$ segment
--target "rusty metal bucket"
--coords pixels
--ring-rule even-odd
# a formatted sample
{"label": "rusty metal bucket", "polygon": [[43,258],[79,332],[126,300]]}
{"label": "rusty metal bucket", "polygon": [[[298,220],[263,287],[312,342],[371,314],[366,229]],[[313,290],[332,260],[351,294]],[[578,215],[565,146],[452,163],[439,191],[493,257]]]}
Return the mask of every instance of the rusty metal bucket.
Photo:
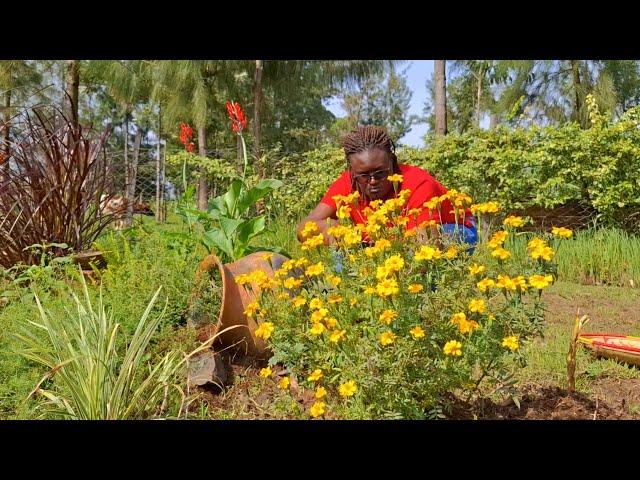
{"label": "rusty metal bucket", "polygon": [[[222,285],[222,295],[220,311],[216,322],[198,328],[198,339],[205,340],[229,327],[237,326],[220,334],[216,342],[222,347],[234,346],[238,348],[239,353],[252,356],[263,357],[268,355],[266,344],[263,340],[255,337],[254,333],[258,326],[256,320],[246,316],[244,312],[248,304],[255,301],[260,289],[254,282],[249,285],[239,285],[234,281],[238,275],[246,274],[259,269],[264,271],[269,277],[273,277],[275,273],[288,258],[282,255],[270,252],[255,252],[234,262],[222,264],[217,256],[212,254],[204,258],[199,267],[199,272],[207,272],[214,268],[219,269]],[[270,260],[264,259],[265,254],[271,254]]]}

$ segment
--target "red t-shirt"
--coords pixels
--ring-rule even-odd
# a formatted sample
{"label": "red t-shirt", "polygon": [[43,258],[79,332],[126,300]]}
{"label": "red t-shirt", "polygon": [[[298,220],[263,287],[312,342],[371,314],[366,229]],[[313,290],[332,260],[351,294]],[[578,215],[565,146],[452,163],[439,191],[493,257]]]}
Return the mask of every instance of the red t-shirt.
{"label": "red t-shirt", "polygon": [[[412,216],[406,226],[407,230],[414,228],[424,221],[432,219],[441,224],[456,223],[451,202],[447,199],[440,205],[440,213],[436,209],[430,214],[429,209],[423,207],[423,203],[433,198],[447,193],[447,189],[433,178],[428,172],[418,167],[403,164],[399,166],[403,181],[401,185],[401,190],[409,189],[411,193],[406,204],[403,208],[403,213],[415,208],[422,210],[415,221]],[[349,195],[352,191],[349,172],[345,171],[328,189],[321,201],[336,210],[336,204],[332,197],[336,195]],[[356,207],[351,209],[351,218],[357,224],[366,224],[366,217],[363,212],[370,202],[361,198]],[[469,227],[473,227],[473,218],[468,208],[465,215],[464,224]],[[396,193],[392,191],[389,198],[394,197]]]}

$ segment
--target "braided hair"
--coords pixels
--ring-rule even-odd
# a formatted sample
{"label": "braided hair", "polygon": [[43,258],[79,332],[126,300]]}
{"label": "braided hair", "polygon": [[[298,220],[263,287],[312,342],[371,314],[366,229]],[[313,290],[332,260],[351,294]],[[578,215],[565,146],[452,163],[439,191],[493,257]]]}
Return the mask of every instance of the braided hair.
{"label": "braided hair", "polygon": [[[365,126],[360,126],[346,135],[343,139],[342,144],[345,154],[347,162],[347,168],[349,168],[349,155],[359,153],[367,150],[378,149],[387,152],[391,155],[391,173],[394,174],[399,172],[398,160],[395,151],[395,144],[386,131],[380,127],[370,125]],[[353,174],[351,173],[352,191],[356,191],[358,187],[355,181]]]}

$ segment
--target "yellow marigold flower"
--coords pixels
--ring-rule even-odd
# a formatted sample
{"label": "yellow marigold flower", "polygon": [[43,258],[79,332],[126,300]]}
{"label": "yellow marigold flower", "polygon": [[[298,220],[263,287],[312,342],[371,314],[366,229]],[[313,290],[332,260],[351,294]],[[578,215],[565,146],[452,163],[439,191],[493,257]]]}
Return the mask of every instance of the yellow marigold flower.
{"label": "yellow marigold flower", "polygon": [[444,255],[447,259],[451,259],[455,258],[458,254],[458,250],[456,247],[452,246],[448,248],[448,249],[444,254]]}
{"label": "yellow marigold flower", "polygon": [[319,401],[314,403],[310,409],[310,413],[312,417],[316,418],[325,414],[325,409],[326,405],[325,402]]}
{"label": "yellow marigold flower", "polygon": [[482,265],[479,265],[475,263],[474,263],[470,266],[469,267],[470,275],[475,275],[481,273],[486,270],[486,267]]}
{"label": "yellow marigold flower", "polygon": [[398,294],[399,292],[399,288],[396,279],[385,279],[376,285],[376,292],[379,296],[383,298]]}
{"label": "yellow marigold flower", "polygon": [[395,218],[395,223],[400,226],[406,226],[410,220],[409,217],[405,216],[399,216]]}
{"label": "yellow marigold flower", "polygon": [[315,382],[319,380],[319,379],[323,377],[323,373],[321,369],[315,369],[309,376],[307,379],[311,382]]}
{"label": "yellow marigold flower", "polygon": [[573,234],[572,230],[568,229],[564,227],[552,227],[552,234],[555,236],[562,238],[570,238]]}
{"label": "yellow marigold flower", "polygon": [[243,312],[247,317],[252,317],[255,313],[260,307],[258,302],[256,301],[255,301],[248,304]]}
{"label": "yellow marigold flower", "polygon": [[438,223],[434,220],[425,220],[418,225],[419,228],[426,228],[435,226]]}
{"label": "yellow marigold flower", "polygon": [[307,302],[305,298],[298,296],[299,297],[295,297],[292,302],[294,307],[294,308],[298,308],[306,304],[306,302]]}
{"label": "yellow marigold flower", "polygon": [[340,385],[338,389],[340,395],[345,397],[349,397],[354,395],[357,391],[357,387],[355,382],[354,380],[350,380]]}
{"label": "yellow marigold flower", "polygon": [[308,331],[313,335],[320,335],[325,331],[325,327],[323,323],[318,322],[313,324],[313,327]]}
{"label": "yellow marigold flower", "polygon": [[507,275],[498,275],[497,281],[496,281],[495,285],[499,288],[503,288],[506,290],[516,291],[517,287],[517,282],[516,284],[515,279],[513,279]]}
{"label": "yellow marigold flower", "polygon": [[308,236],[317,234],[319,231],[318,227],[316,223],[312,221],[307,221],[309,222],[306,222],[301,232],[302,237],[306,239]]}
{"label": "yellow marigold flower", "polygon": [[528,242],[528,248],[532,250],[538,249],[538,248],[547,246],[546,245],[546,241],[543,239],[539,238],[535,237],[537,238],[534,238]]}
{"label": "yellow marigold flower", "polygon": [[384,266],[390,270],[393,271],[398,271],[402,269],[405,263],[403,258],[398,255],[393,255],[385,260]]}
{"label": "yellow marigold flower", "polygon": [[251,278],[249,275],[245,274],[242,274],[235,277],[235,280],[236,284],[241,285],[243,285],[251,282]]}
{"label": "yellow marigold flower", "polygon": [[343,297],[339,295],[330,295],[328,298],[328,302],[331,304],[340,303],[343,301]]}
{"label": "yellow marigold flower", "polygon": [[321,386],[319,386],[316,390],[315,394],[315,398],[320,399],[326,396],[327,392],[325,388]]}
{"label": "yellow marigold flower", "polygon": [[500,208],[500,206],[498,202],[492,201],[490,201],[485,203],[485,212],[488,213],[496,213]]}
{"label": "yellow marigold flower", "polygon": [[358,303],[358,299],[356,298],[351,298],[349,301],[349,305],[352,307],[356,305]]}
{"label": "yellow marigold flower", "polygon": [[334,287],[337,287],[342,281],[341,277],[334,275],[327,275],[326,278],[329,283]]}
{"label": "yellow marigold flower", "polygon": [[454,340],[452,340],[447,342],[444,346],[443,350],[445,355],[457,356],[461,356],[462,354],[462,346],[461,342]]}
{"label": "yellow marigold flower", "polygon": [[320,322],[323,319],[328,315],[328,309],[324,308],[319,308],[318,310],[314,311],[311,315],[311,322],[314,323]]}
{"label": "yellow marigold flower", "polygon": [[419,216],[422,211],[422,209],[418,208],[412,208],[407,211],[407,215],[416,217]]}
{"label": "yellow marigold flower", "polygon": [[290,384],[290,378],[288,377],[284,377],[280,379],[278,383],[278,387],[283,390],[285,390],[289,388]]}
{"label": "yellow marigold flower", "polygon": [[288,294],[284,292],[281,292],[277,295],[277,299],[280,300],[287,300],[289,297],[290,299],[289,294]]}
{"label": "yellow marigold flower", "polygon": [[400,174],[395,174],[387,177],[388,180],[395,183],[401,183],[403,180],[403,176]]}
{"label": "yellow marigold flower", "polygon": [[480,281],[476,284],[478,289],[482,292],[486,292],[487,289],[492,288],[495,286],[495,281],[489,278],[484,278],[484,279]]}
{"label": "yellow marigold flower", "polygon": [[337,343],[342,340],[343,340],[346,334],[346,330],[342,329],[344,330],[336,330],[331,333],[330,338],[329,337],[330,342]]}
{"label": "yellow marigold flower", "polygon": [[384,332],[379,336],[379,341],[382,346],[386,346],[394,343],[396,336],[393,332]]}
{"label": "yellow marigold flower", "polygon": [[514,336],[509,336],[504,338],[501,345],[506,348],[512,351],[514,351],[518,349],[519,348],[519,344],[518,337]]}
{"label": "yellow marigold flower", "polygon": [[307,238],[303,243],[301,247],[302,251],[307,250],[319,247],[320,246],[324,245],[324,236],[321,232],[318,235]]}
{"label": "yellow marigold flower", "polygon": [[436,209],[440,203],[440,199],[438,197],[434,197],[428,201],[423,203],[423,207],[424,207],[432,211]]}
{"label": "yellow marigold flower", "polygon": [[469,321],[462,322],[460,323],[459,327],[460,333],[465,334],[479,328],[479,323],[474,320],[467,320]]}
{"label": "yellow marigold flower", "polygon": [[493,314],[489,314],[487,317],[488,321],[488,323],[492,323],[495,319],[495,316]]}
{"label": "yellow marigold flower", "polygon": [[365,254],[369,257],[373,257],[373,256],[381,251],[379,248],[375,247],[366,247],[364,250]]}
{"label": "yellow marigold flower", "polygon": [[261,258],[266,261],[271,261],[269,260],[273,257],[273,253],[272,253],[268,252],[270,253],[265,253],[261,255]]}
{"label": "yellow marigold flower", "polygon": [[283,286],[288,289],[294,289],[300,287],[302,283],[302,279],[296,279],[292,277],[288,277],[290,278],[286,278],[283,282]]}
{"label": "yellow marigold flower", "polygon": [[415,252],[415,259],[419,261],[426,260],[432,260],[440,258],[442,256],[442,252],[438,248],[434,248],[426,245],[422,245],[419,251]]}
{"label": "yellow marigold flower", "polygon": [[394,272],[386,266],[378,266],[376,270],[376,277],[378,280],[382,280],[386,278]]}
{"label": "yellow marigold flower", "polygon": [[547,246],[539,247],[532,250],[530,254],[533,259],[537,259],[541,258],[546,261],[551,261],[552,257],[553,257],[555,252],[552,248]]}
{"label": "yellow marigold flower", "polygon": [[414,328],[410,329],[410,332],[413,338],[416,339],[422,338],[426,335],[425,334],[424,330],[419,326],[415,326]]}
{"label": "yellow marigold flower", "polygon": [[516,285],[520,290],[520,291],[525,292],[528,288],[525,277],[521,275],[520,275],[514,279],[514,281]]}
{"label": "yellow marigold flower", "polygon": [[340,206],[337,210],[336,215],[338,219],[348,219],[350,218],[351,210],[352,210],[351,206],[347,205],[342,205],[344,206]]}
{"label": "yellow marigold flower", "polygon": [[310,276],[318,276],[322,274],[324,272],[325,268],[323,262],[319,262],[317,263],[309,266],[305,271],[305,275]]}
{"label": "yellow marigold flower", "polygon": [[537,289],[541,290],[553,283],[553,275],[542,275],[536,274],[529,277],[529,284],[533,287]]}
{"label": "yellow marigold flower", "polygon": [[516,228],[521,226],[524,225],[524,221],[522,217],[518,216],[510,215],[508,217],[503,220],[503,225],[507,226],[508,227]]}
{"label": "yellow marigold flower", "polygon": [[492,257],[497,258],[501,260],[505,260],[511,256],[511,252],[501,247],[497,248],[491,252]]}
{"label": "yellow marigold flower", "polygon": [[421,284],[410,284],[408,287],[408,291],[411,293],[418,293],[424,289],[424,286]]}
{"label": "yellow marigold flower", "polygon": [[313,298],[309,303],[309,308],[316,310],[322,308],[323,304],[321,299],[317,298]]}
{"label": "yellow marigold flower", "polygon": [[332,198],[336,204],[338,206],[345,203],[349,203],[346,201],[346,197],[342,195],[333,195]]}
{"label": "yellow marigold flower", "polygon": [[460,312],[455,314],[454,314],[451,319],[451,323],[458,324],[461,322],[466,321],[466,315],[464,312]]}
{"label": "yellow marigold flower", "polygon": [[387,325],[388,325],[392,322],[391,321],[397,318],[398,314],[395,310],[387,309],[382,312],[379,317],[379,320]]}
{"label": "yellow marigold flower", "polygon": [[268,340],[275,328],[274,324],[271,322],[262,322],[255,331],[254,335],[259,338],[263,338],[264,340]]}
{"label": "yellow marigold flower", "polygon": [[367,286],[364,290],[364,294],[369,295],[375,294],[376,293],[376,289],[375,287]]}
{"label": "yellow marigold flower", "polygon": [[482,299],[472,299],[469,304],[469,311],[473,312],[484,313],[486,309],[486,304],[484,300]]}
{"label": "yellow marigold flower", "polygon": [[491,238],[491,241],[494,241],[500,244],[504,243],[508,235],[507,231],[501,230],[503,231],[499,231],[495,232]]}
{"label": "yellow marigold flower", "polygon": [[259,373],[260,377],[267,378],[271,376],[272,376],[272,369],[269,367],[265,367],[267,368],[262,368]]}
{"label": "yellow marigold flower", "polygon": [[381,238],[383,239],[379,239],[375,242],[374,247],[380,249],[380,251],[384,251],[383,250],[388,248],[391,246],[391,242],[387,239]]}
{"label": "yellow marigold flower", "polygon": [[405,230],[404,234],[403,232],[403,237],[406,238],[410,238],[416,236],[417,236],[417,230],[414,228],[413,228],[409,230]]}
{"label": "yellow marigold flower", "polygon": [[328,317],[324,319],[323,320],[328,329],[329,328],[334,328],[337,324],[338,322],[336,318],[334,317]]}

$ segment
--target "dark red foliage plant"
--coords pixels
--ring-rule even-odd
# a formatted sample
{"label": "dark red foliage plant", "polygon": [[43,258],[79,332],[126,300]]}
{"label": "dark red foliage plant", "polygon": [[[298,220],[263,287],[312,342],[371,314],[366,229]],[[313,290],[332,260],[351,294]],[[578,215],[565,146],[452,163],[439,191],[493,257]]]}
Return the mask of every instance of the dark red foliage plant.
{"label": "dark red foliage plant", "polygon": [[51,247],[51,255],[63,255],[88,249],[113,218],[100,212],[100,200],[109,178],[109,167],[105,153],[105,142],[109,133],[109,128],[100,134],[87,131],[67,118],[57,108],[40,106],[23,112],[15,118],[11,128],[16,137],[9,146],[9,155],[0,167],[0,265],[7,268],[21,262],[30,265],[40,263],[42,256],[32,246],[58,244]]}

